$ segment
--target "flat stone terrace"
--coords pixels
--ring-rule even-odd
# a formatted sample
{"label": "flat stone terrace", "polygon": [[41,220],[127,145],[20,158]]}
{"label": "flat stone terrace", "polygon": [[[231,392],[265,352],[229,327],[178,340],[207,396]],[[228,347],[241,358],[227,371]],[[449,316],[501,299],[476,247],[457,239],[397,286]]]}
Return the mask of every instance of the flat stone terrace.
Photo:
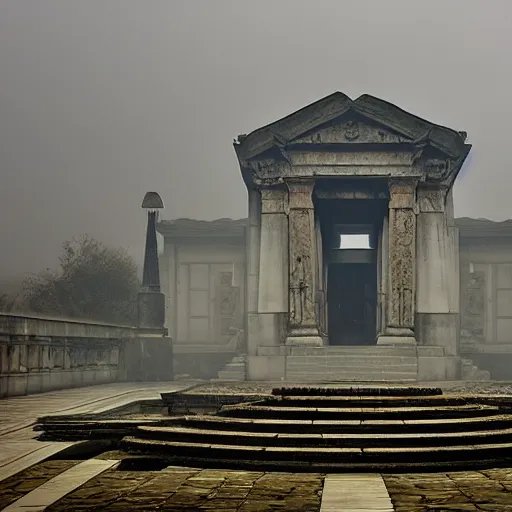
{"label": "flat stone terrace", "polygon": [[168,383],[118,383],[69,389],[0,400],[0,480],[34,464],[73,444],[67,443],[41,442],[35,439],[39,433],[32,431],[38,417],[54,414],[80,414],[99,413],[128,405],[139,400],[160,399],[160,393],[184,390],[194,385],[194,382],[170,382]]}

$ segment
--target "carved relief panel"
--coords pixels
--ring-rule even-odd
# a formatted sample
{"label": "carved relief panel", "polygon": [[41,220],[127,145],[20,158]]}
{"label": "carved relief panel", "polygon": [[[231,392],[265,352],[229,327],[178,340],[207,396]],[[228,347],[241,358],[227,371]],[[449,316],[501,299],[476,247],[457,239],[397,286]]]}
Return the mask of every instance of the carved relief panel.
{"label": "carved relief panel", "polygon": [[415,191],[416,183],[411,180],[392,180],[390,184],[389,225],[389,270],[390,292],[388,311],[388,323],[389,327],[408,328],[414,328],[415,306],[415,278],[416,256],[416,214],[415,210],[416,202]]}

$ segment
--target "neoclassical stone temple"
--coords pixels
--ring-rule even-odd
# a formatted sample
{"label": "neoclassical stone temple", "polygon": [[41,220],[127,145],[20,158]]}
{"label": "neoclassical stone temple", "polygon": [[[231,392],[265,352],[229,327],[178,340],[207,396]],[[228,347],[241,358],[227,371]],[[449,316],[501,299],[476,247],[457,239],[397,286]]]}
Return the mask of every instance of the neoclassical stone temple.
{"label": "neoclassical stone temple", "polygon": [[[254,378],[278,378],[286,373],[286,356],[316,353],[300,350],[336,345],[390,347],[420,347],[427,358],[435,357],[437,367],[444,365],[442,373],[446,378],[455,377],[458,371],[459,305],[458,233],[454,223],[452,187],[471,146],[465,142],[466,134],[428,122],[372,96],[364,95],[355,100],[337,92],[263,128],[239,137],[234,146],[249,196],[249,223],[247,239],[246,289],[248,372]],[[440,347],[444,352],[428,352],[427,347]]]}
{"label": "neoclassical stone temple", "polygon": [[496,222],[480,219],[453,219],[452,186],[470,148],[463,133],[434,125],[367,95],[353,101],[338,92],[283,119],[238,139],[235,146],[249,198],[249,219],[205,221],[182,219],[159,222],[158,229],[165,240],[160,269],[163,292],[166,296],[167,325],[173,341],[175,372],[205,378],[304,381],[426,380],[494,378],[512,380],[512,221]]}

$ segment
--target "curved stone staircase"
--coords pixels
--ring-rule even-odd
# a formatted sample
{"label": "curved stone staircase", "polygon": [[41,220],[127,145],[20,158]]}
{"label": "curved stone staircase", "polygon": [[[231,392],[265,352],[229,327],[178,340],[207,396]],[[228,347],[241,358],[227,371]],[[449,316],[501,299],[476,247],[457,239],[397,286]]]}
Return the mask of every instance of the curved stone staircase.
{"label": "curved stone staircase", "polygon": [[122,447],[129,452],[149,454],[168,459],[170,463],[195,467],[333,472],[340,471],[391,471],[451,469],[494,467],[509,463],[512,452],[512,396],[443,395],[439,389],[397,388],[349,388],[327,389],[290,388],[274,391],[274,397],[257,402],[224,406],[216,415],[197,415],[168,418],[155,425],[142,425],[122,440]]}

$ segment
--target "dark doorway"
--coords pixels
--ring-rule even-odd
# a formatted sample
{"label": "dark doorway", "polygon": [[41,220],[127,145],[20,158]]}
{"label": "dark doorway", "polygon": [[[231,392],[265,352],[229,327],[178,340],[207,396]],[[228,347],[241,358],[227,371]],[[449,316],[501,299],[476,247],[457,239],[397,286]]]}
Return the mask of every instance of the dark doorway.
{"label": "dark doorway", "polygon": [[321,326],[328,338],[330,345],[372,345],[376,343],[377,326],[378,282],[377,268],[380,261],[380,242],[384,219],[388,211],[388,185],[386,180],[365,180],[337,179],[320,180],[316,186],[315,210],[322,240],[322,267],[319,272],[321,291],[319,295],[319,316],[323,322]]}
{"label": "dark doorway", "polygon": [[329,344],[334,345],[368,345],[375,344],[377,295],[376,288],[376,264],[372,263],[330,263],[328,273],[328,326]]}

